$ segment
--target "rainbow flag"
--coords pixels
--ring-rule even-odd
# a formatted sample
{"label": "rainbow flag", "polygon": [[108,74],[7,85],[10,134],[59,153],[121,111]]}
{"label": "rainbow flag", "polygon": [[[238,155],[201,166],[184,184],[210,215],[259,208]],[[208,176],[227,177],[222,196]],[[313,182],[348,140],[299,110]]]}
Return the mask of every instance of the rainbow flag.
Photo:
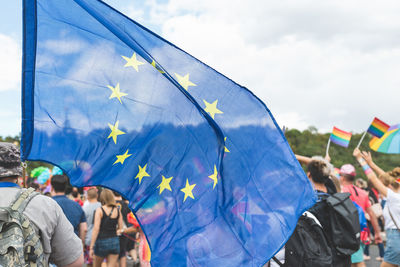
{"label": "rainbow flag", "polygon": [[373,121],[367,131],[369,133],[376,137],[380,138],[387,132],[390,127],[390,126],[382,121],[375,117]]}
{"label": "rainbow flag", "polygon": [[333,170],[335,177],[339,179],[340,177],[340,169],[338,168],[334,168],[334,172]]}
{"label": "rainbow flag", "polygon": [[331,135],[330,138],[331,141],[336,144],[344,147],[348,147],[351,137],[352,134],[349,132],[344,131],[334,127]]}
{"label": "rainbow flag", "polygon": [[400,154],[400,124],[398,124],[390,127],[387,131],[381,138],[373,137],[370,142],[369,145],[371,149],[377,152],[385,153],[390,154]]}

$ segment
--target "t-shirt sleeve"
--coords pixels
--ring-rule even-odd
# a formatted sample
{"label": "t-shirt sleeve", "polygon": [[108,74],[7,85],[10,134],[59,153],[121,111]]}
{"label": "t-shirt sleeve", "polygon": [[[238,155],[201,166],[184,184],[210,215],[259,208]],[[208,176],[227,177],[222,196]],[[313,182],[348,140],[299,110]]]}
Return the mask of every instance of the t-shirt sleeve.
{"label": "t-shirt sleeve", "polygon": [[81,211],[81,216],[80,223],[83,223],[87,221],[85,213],[81,208],[82,213]]}
{"label": "t-shirt sleeve", "polygon": [[74,234],[74,230],[71,224],[66,217],[58,205],[56,208],[57,224],[55,228],[52,236],[51,243],[52,251],[50,257],[50,261],[58,266],[64,266],[72,263],[79,258],[83,251],[82,243],[78,236]]}
{"label": "t-shirt sleeve", "polygon": [[387,203],[389,203],[400,202],[400,194],[398,193],[393,192],[392,190],[388,188],[387,193],[387,199],[386,197]]}

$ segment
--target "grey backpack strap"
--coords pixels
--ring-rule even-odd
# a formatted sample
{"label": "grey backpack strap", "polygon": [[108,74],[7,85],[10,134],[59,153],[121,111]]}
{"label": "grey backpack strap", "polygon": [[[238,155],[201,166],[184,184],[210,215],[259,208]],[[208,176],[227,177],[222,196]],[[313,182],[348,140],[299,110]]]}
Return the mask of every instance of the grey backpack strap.
{"label": "grey backpack strap", "polygon": [[29,188],[25,190],[20,190],[20,191],[17,195],[15,200],[11,205],[11,209],[15,211],[17,211],[21,213],[24,211],[27,205],[33,197],[39,194],[37,191],[36,193],[34,188]]}

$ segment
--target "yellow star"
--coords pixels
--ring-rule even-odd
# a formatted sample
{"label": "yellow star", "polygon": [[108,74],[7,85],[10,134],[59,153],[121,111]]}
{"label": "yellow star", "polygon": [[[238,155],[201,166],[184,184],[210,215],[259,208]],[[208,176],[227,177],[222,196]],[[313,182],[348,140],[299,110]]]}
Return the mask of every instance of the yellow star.
{"label": "yellow star", "polygon": [[125,67],[129,67],[129,66],[133,67],[138,73],[139,69],[138,66],[145,64],[144,62],[138,61],[136,57],[136,53],[133,53],[132,57],[131,58],[123,56],[122,57],[128,62],[123,66]]}
{"label": "yellow star", "polygon": [[173,177],[167,178],[165,178],[162,174],[162,181],[158,187],[156,188],[160,188],[160,190],[159,194],[160,194],[166,189],[170,191],[172,191],[172,190],[170,186],[170,181],[171,181]]}
{"label": "yellow star", "polygon": [[189,74],[187,74],[184,76],[180,76],[179,74],[175,73],[176,78],[177,76],[178,82],[185,90],[188,90],[188,87],[191,86],[196,86],[196,84],[192,83],[189,79]]}
{"label": "yellow star", "polygon": [[164,72],[158,68],[157,67],[155,61],[153,60],[151,64],[154,68],[158,70],[161,74],[166,73]]}
{"label": "yellow star", "polygon": [[188,181],[188,178],[186,181],[186,186],[180,190],[185,194],[183,202],[185,202],[185,201],[188,196],[192,198],[193,200],[194,198],[194,197],[192,192],[193,188],[197,185],[195,184],[190,185]]}
{"label": "yellow star", "polygon": [[114,87],[113,87],[109,85],[107,86],[112,92],[112,93],[109,98],[110,99],[114,98],[118,98],[119,101],[122,105],[121,97],[128,95],[128,94],[121,92],[120,91],[120,87],[118,82],[117,85]]}
{"label": "yellow star", "polygon": [[216,183],[217,185],[218,180],[217,175],[218,177],[218,172],[216,167],[214,164],[214,173],[212,175],[208,176],[208,177],[214,181],[213,188],[214,190]]}
{"label": "yellow star", "polygon": [[150,176],[146,171],[147,163],[143,168],[139,165],[138,164],[139,170],[139,171],[135,178],[135,179],[138,178],[139,180],[139,184],[140,184],[143,177],[150,177]]}
{"label": "yellow star", "polygon": [[115,124],[115,125],[108,124],[108,125],[110,128],[111,129],[111,133],[109,134],[108,138],[111,138],[112,137],[115,144],[117,143],[117,136],[120,135],[121,135],[126,133],[118,129],[119,122],[118,120]]}
{"label": "yellow star", "polygon": [[[225,146],[224,145],[224,150],[227,154],[228,153],[230,152],[228,148]],[[225,137],[224,140],[226,142],[227,137]]]}
{"label": "yellow star", "polygon": [[129,150],[128,152],[128,148],[125,153],[121,155],[116,155],[117,159],[113,164],[113,165],[119,163],[121,163],[121,165],[124,164],[125,159],[131,156],[133,154],[128,154]]}
{"label": "yellow star", "polygon": [[204,110],[209,113],[214,120],[215,114],[222,114],[223,112],[217,108],[217,106],[218,100],[216,100],[212,103],[211,104],[209,103],[205,100],[203,100],[206,106]]}

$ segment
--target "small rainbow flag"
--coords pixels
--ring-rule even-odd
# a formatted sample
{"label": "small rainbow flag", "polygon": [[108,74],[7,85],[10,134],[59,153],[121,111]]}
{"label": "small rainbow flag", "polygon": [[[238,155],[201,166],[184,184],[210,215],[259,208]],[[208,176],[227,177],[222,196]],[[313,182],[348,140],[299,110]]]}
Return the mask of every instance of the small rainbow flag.
{"label": "small rainbow flag", "polygon": [[390,126],[382,121],[375,117],[373,121],[367,131],[369,133],[376,137],[380,138],[387,132],[390,127]]}
{"label": "small rainbow flag", "polygon": [[372,150],[383,153],[392,154],[400,154],[400,124],[398,124],[390,127],[387,131],[381,138],[373,137],[370,142],[369,145]]}
{"label": "small rainbow flag", "polygon": [[334,127],[331,135],[330,138],[331,141],[336,144],[347,148],[349,144],[351,137],[352,134],[349,132],[344,131]]}

